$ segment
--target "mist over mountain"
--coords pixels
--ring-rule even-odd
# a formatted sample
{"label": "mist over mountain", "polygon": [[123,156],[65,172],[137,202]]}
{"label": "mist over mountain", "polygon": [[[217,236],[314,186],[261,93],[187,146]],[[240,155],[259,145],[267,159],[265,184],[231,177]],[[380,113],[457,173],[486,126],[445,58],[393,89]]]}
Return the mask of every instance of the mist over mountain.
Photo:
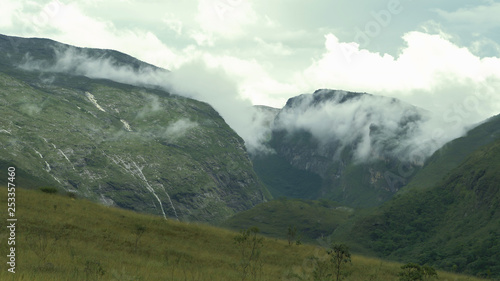
{"label": "mist over mountain", "polygon": [[[5,59],[17,67],[17,71],[40,73],[31,81],[51,85],[58,74],[81,76],[93,79],[105,79],[141,87],[161,90],[207,102],[215,108],[229,125],[244,139],[246,150],[254,156],[281,158],[280,163],[322,177],[324,182],[315,186],[311,194],[326,196],[336,193],[332,198],[343,201],[346,194],[337,190],[347,190],[354,185],[362,185],[365,189],[375,183],[384,195],[374,192],[362,193],[363,202],[374,200],[378,202],[384,201],[405,184],[431,154],[448,141],[464,134],[468,128],[455,120],[443,119],[437,114],[404,103],[396,99],[358,93],[321,89],[310,95],[305,94],[290,99],[281,110],[254,106],[234,94],[239,91],[236,86],[220,68],[209,68],[201,62],[194,61],[172,72],[136,60],[129,56],[115,51],[78,48],[45,39],[28,39],[13,37],[4,37]],[[162,133],[175,136],[179,128],[189,128],[198,126],[187,118],[175,121]],[[143,116],[156,111],[162,106],[157,98],[148,96],[140,111]],[[347,178],[353,178],[358,172],[366,176],[361,183],[343,182]],[[349,195],[348,202],[359,201],[360,196]],[[295,182],[291,184],[296,190],[300,189]],[[309,191],[299,191],[304,195]],[[263,167],[256,165],[257,170]],[[275,194],[287,195],[281,192]]]}
{"label": "mist over mountain", "polygon": [[[363,232],[358,240],[352,239],[358,249],[375,252],[381,256],[403,260],[414,258],[445,268],[475,274],[486,274],[485,267],[489,266],[498,272],[498,224],[498,183],[496,170],[498,161],[498,116],[477,127],[465,124],[461,115],[440,115],[393,98],[364,93],[324,89],[290,98],[282,109],[253,105],[235,95],[239,90],[222,70],[194,61],[173,72],[153,66],[116,51],[72,47],[49,40],[0,36],[0,106],[5,117],[0,122],[0,168],[15,165],[20,174],[20,187],[53,186],[105,204],[187,221],[221,222],[233,216],[232,223],[239,226],[257,220],[270,231],[274,231],[262,217],[270,216],[269,209],[285,218],[279,225],[283,226],[292,209],[303,225],[315,224],[308,233],[310,239],[338,229],[340,239]],[[240,216],[234,216],[274,197],[324,199],[320,201],[283,200],[264,204]],[[351,221],[358,208],[377,207],[375,214]],[[335,207],[335,216],[322,225],[319,218],[310,219],[308,212],[329,217]],[[472,235],[450,237],[468,228],[478,228]],[[458,251],[463,243],[469,245],[465,262]],[[456,223],[467,216],[472,218]]]}
{"label": "mist over mountain", "polygon": [[[16,52],[6,52],[6,56],[21,69],[44,73],[44,82],[50,82],[52,73],[64,73],[83,76],[95,79],[109,79],[117,82],[160,89],[179,95],[192,98],[209,103],[220,113],[225,120],[245,141],[247,149],[253,153],[271,152],[264,144],[270,133],[269,122],[265,122],[266,113],[256,108],[248,101],[237,96],[238,88],[222,69],[208,67],[200,61],[193,61],[172,72],[136,60],[124,54],[114,51],[94,49],[77,48],[45,39],[29,39],[46,42],[38,52],[26,48],[19,43],[27,39],[12,37],[10,42]],[[361,161],[369,161],[372,148],[377,153],[381,144],[371,143],[367,138],[370,133],[368,128],[371,123],[380,123],[383,118],[387,123],[376,132],[380,135],[384,134],[387,140],[395,133],[394,126],[408,108],[403,107],[399,101],[388,105],[387,100],[374,98],[369,100],[362,97],[350,101],[333,111],[332,104],[316,104],[313,111],[303,112],[301,116],[296,118],[292,115],[301,113],[285,106],[286,112],[282,112],[282,121],[274,125],[279,129],[295,130],[301,128],[311,131],[315,137],[323,142],[329,138],[343,139],[344,144],[352,142],[355,137],[362,141],[358,147],[356,157]],[[464,134],[470,124],[454,118],[443,119],[442,114],[420,111],[422,119],[414,128],[406,128],[414,133],[395,148],[392,152],[413,160],[421,162],[446,142]],[[333,127],[340,125],[338,129],[325,128],[329,122]],[[349,114],[357,114],[357,119],[348,119]],[[344,128],[352,128],[356,133],[348,133]],[[335,122],[330,121],[314,122],[320,120],[328,120],[335,117]],[[309,102],[303,99],[303,107]]]}
{"label": "mist over mountain", "polygon": [[[239,98],[236,94],[238,90],[236,85],[222,69],[210,68],[200,61],[194,61],[185,65],[173,72],[144,63],[116,51],[95,49],[77,48],[50,40],[37,38],[29,39],[14,37],[5,37],[4,46],[6,59],[21,69],[28,71],[38,71],[44,75],[43,82],[47,83],[51,81],[52,73],[62,73],[83,76],[94,79],[107,79],[136,86],[142,86],[165,90],[174,94],[207,102],[217,110],[231,127],[244,139],[249,151],[265,150],[262,144],[266,128],[260,120],[265,117],[260,115],[258,110],[247,100]],[[40,48],[36,48],[27,40],[32,40],[43,43]]]}
{"label": "mist over mountain", "polygon": [[274,122],[273,131],[278,132],[285,131],[289,135],[302,131],[308,132],[318,143],[318,149],[329,150],[327,154],[332,154],[334,159],[339,159],[343,149],[349,146],[353,149],[354,160],[358,162],[366,162],[385,157],[393,157],[403,160],[418,163],[433,152],[432,150],[439,147],[441,143],[447,141],[430,139],[425,136],[424,126],[430,119],[429,113],[394,99],[360,93],[326,90],[319,90],[311,95],[302,95],[289,100]]}
{"label": "mist over mountain", "polygon": [[[322,89],[310,94],[305,94],[289,99],[285,106],[276,116],[270,127],[269,139],[265,144],[276,154],[257,155],[253,158],[255,169],[266,182],[274,196],[288,196],[311,199],[318,198],[327,198],[355,206],[371,206],[379,204],[388,199],[407,183],[422,166],[427,158],[445,143],[465,133],[465,129],[447,125],[429,111],[410,105],[393,98],[361,93]],[[305,188],[301,181],[286,182],[291,176],[286,171],[297,169],[310,173],[307,177],[314,181],[315,175],[322,179],[317,186]],[[274,169],[275,173],[265,172]],[[272,168],[269,163],[274,163]]]}
{"label": "mist over mountain", "polygon": [[49,186],[106,204],[181,220],[217,221],[269,199],[268,192],[254,172],[243,141],[210,105],[193,99],[171,94],[155,85],[154,75],[167,72],[114,51],[75,48],[44,39],[29,39],[0,36],[0,105],[3,117],[0,121],[0,167],[14,165],[19,172],[19,186],[31,188]]}

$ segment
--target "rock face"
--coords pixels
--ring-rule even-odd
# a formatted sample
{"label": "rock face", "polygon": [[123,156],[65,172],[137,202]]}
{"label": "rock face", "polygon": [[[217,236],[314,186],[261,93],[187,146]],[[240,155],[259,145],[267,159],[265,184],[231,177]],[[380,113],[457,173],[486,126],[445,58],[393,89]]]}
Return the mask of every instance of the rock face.
{"label": "rock face", "polygon": [[418,132],[418,126],[425,116],[423,111],[394,99],[366,94],[331,90],[319,90],[312,94],[307,94],[289,99],[287,103],[274,120],[271,139],[267,144],[276,151],[275,155],[254,157],[254,165],[260,176],[262,170],[273,169],[265,165],[271,157],[275,163],[277,156],[288,168],[309,172],[307,176],[314,180],[314,174],[322,179],[319,186],[308,186],[309,190],[298,191],[301,187],[288,183],[289,194],[286,187],[277,185],[286,181],[277,179],[291,176],[276,172],[273,178],[262,176],[274,196],[280,195],[312,199],[319,198],[327,198],[353,206],[367,207],[377,205],[387,200],[407,182],[409,176],[401,171],[416,171],[420,166],[420,152],[413,141]]}
{"label": "rock face", "polygon": [[[127,85],[101,79],[92,79],[69,72],[61,73],[21,69],[16,64],[21,58],[29,56],[50,64],[55,48],[61,48],[62,44],[42,39],[26,39],[0,36],[0,108],[2,115],[0,122],[0,163],[14,165],[28,177],[36,180],[30,181],[28,188],[38,185],[52,185],[107,204],[182,220],[217,221],[227,218],[238,211],[245,210],[268,199],[269,193],[254,172],[242,139],[232,130],[212,107],[205,103],[173,95],[161,90]],[[137,69],[151,66],[115,51],[97,50],[88,50],[89,54],[98,53],[100,57],[112,58],[115,63]]]}

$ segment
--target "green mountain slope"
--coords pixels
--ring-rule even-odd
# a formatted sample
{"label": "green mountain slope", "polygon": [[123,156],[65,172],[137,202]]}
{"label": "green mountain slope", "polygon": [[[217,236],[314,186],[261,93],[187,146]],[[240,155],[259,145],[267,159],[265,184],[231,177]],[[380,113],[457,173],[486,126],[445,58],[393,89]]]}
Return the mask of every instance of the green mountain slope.
{"label": "green mountain slope", "polygon": [[481,124],[469,131],[466,136],[453,140],[437,151],[427,160],[423,168],[415,174],[415,175],[404,189],[407,190],[415,187],[420,188],[425,188],[432,187],[445,177],[444,176],[466,159],[470,154],[482,146],[490,143],[500,138],[500,114],[485,121]]}
{"label": "green mountain slope", "polygon": [[325,237],[334,232],[337,227],[347,222],[354,214],[354,210],[350,208],[344,207],[337,203],[325,200],[320,201],[280,198],[280,199],[260,204],[249,210],[241,212],[222,223],[222,226],[237,230],[240,229],[245,229],[252,226],[257,226],[263,234],[283,239],[287,239],[288,227],[296,227],[297,231],[296,238],[302,237],[300,240],[311,243],[316,243],[318,239]]}
{"label": "green mountain slope", "polygon": [[269,155],[257,155],[252,157],[254,168],[259,177],[269,188],[269,190],[274,198],[285,197],[295,198],[314,199],[319,198],[322,184],[322,180],[320,176],[309,171],[296,168],[289,163],[284,157],[276,154],[271,154]]}
{"label": "green mountain slope", "polygon": [[[241,270],[242,254],[234,239],[240,233],[199,224],[165,221],[162,217],[135,213],[121,209],[103,206],[84,200],[75,200],[65,196],[43,193],[38,191],[20,189],[16,190],[16,217],[18,221],[16,227],[16,263],[15,274],[8,272],[9,265],[3,261],[0,266],[0,279],[5,281],[28,280],[32,281],[127,280],[207,281],[212,280],[229,281],[242,280]],[[256,279],[247,277],[245,280],[273,281],[278,280],[298,280],[289,273],[300,274],[312,278],[311,256],[327,261],[325,250],[312,245],[288,246],[286,241],[264,238],[259,258],[261,270]],[[397,280],[401,264],[353,255],[349,280],[356,281],[372,280],[377,281]],[[481,279],[451,274],[444,272],[438,272],[440,280],[477,281]],[[7,243],[7,233],[3,232],[0,236],[0,252],[5,256],[11,252]],[[7,189],[0,186],[0,204],[7,206]],[[5,223],[8,214],[3,211],[0,217]]]}
{"label": "green mountain slope", "polygon": [[431,264],[444,269],[483,276],[500,277],[500,139],[493,143],[482,147],[473,153],[461,164],[450,172],[446,178],[434,187],[422,190],[417,189],[398,195],[368,216],[360,220],[347,232],[333,234],[339,239],[346,239],[357,245],[362,245],[371,252],[387,258]]}
{"label": "green mountain slope", "polygon": [[[0,122],[0,166],[15,165],[20,172],[19,183],[29,188],[45,185],[54,186],[106,204],[185,220],[216,221],[222,220],[241,210],[245,210],[271,197],[253,170],[242,140],[209,104],[169,94],[161,90],[132,86],[102,79],[91,79],[71,72],[63,73],[24,70],[13,64],[26,50],[31,56],[50,64],[55,49],[66,47],[53,41],[41,39],[8,38],[3,35],[0,39],[1,54],[0,59],[0,108],[2,115]],[[116,64],[138,69],[150,66],[123,54],[105,50],[84,50],[90,56],[97,54],[110,59]],[[15,40],[15,44],[10,44],[9,40]]]}
{"label": "green mountain slope", "polygon": [[[85,48],[75,48],[69,45],[52,40],[43,38],[25,38],[12,36],[8,36],[0,34],[0,48],[2,51],[0,54],[0,67],[1,71],[18,72],[21,70],[12,69],[12,66],[21,64],[25,62],[29,59],[36,61],[43,61],[44,66],[51,66],[56,58],[58,51],[63,51],[72,48],[81,52],[92,58],[109,59],[117,66],[122,66],[127,67],[133,70],[159,70],[159,68],[136,59],[126,54],[113,50]],[[77,65],[72,68],[75,69]]]}

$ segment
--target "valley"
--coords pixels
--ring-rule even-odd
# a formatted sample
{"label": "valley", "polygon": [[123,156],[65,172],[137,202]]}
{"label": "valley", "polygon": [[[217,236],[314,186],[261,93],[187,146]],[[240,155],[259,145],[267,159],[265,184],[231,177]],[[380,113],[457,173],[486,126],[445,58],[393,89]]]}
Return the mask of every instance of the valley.
{"label": "valley", "polygon": [[[346,245],[353,253],[347,280],[398,280],[402,264],[414,263],[438,269],[439,280],[475,280],[500,278],[500,177],[500,114],[466,128],[467,132],[453,131],[436,138],[428,131],[435,121],[429,111],[394,98],[358,92],[324,89],[290,98],[283,108],[257,107],[247,109],[254,115],[257,146],[241,136],[230,126],[231,122],[210,104],[179,93],[165,81],[170,72],[116,51],[73,47],[47,39],[0,36],[0,170],[16,167],[19,190],[18,273],[14,278],[2,270],[1,280],[143,280],[242,280],[240,249],[243,241],[258,243],[261,260],[253,261],[253,280],[312,280],[323,264],[331,272],[327,250],[335,243]],[[3,232],[1,248],[7,252],[7,234]],[[2,188],[1,201],[7,204],[6,188]],[[8,177],[2,177],[0,187],[8,184]],[[98,71],[109,67],[109,74]]]}

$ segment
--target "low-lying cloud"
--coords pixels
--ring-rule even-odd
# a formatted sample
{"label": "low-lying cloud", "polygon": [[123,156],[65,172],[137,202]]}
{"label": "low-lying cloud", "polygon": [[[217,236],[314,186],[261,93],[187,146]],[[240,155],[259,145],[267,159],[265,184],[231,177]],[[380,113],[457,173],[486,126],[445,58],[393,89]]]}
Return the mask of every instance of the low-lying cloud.
{"label": "low-lying cloud", "polygon": [[[82,75],[90,78],[107,79],[123,83],[140,86],[148,86],[163,89],[178,95],[196,99],[208,103],[218,111],[231,128],[243,138],[249,151],[255,151],[266,149],[262,143],[266,129],[262,126],[265,122],[257,109],[254,108],[250,101],[238,96],[238,87],[221,68],[210,68],[200,60],[195,60],[180,67],[174,72],[146,67],[135,69],[126,65],[121,65],[110,56],[92,57],[88,52],[72,47],[62,49],[58,48],[54,49],[56,58],[55,63],[33,59],[27,54],[20,67],[26,70],[33,70],[45,72],[53,72],[70,73],[76,75]],[[161,109],[161,105],[155,97],[147,96],[145,105],[139,113],[138,118],[153,111]]]}
{"label": "low-lying cloud", "polygon": [[320,148],[329,149],[334,149],[334,158],[338,158],[346,146],[352,148],[354,159],[360,162],[369,161],[383,157],[393,157],[421,165],[426,158],[447,142],[464,134],[463,127],[443,126],[447,124],[436,124],[436,120],[430,112],[391,98],[362,94],[346,97],[353,94],[342,91],[319,90],[313,95],[302,95],[294,99],[290,106],[286,106],[280,113],[274,124],[273,130],[285,130],[290,134],[302,131],[307,131],[319,142]]}
{"label": "low-lying cloud", "polygon": [[186,135],[190,130],[195,128],[199,126],[198,123],[192,121],[188,119],[183,118],[169,124],[162,135],[162,137],[171,141],[174,141]]}
{"label": "low-lying cloud", "polygon": [[136,69],[128,65],[120,65],[114,58],[107,56],[96,57],[92,56],[87,52],[73,47],[64,48],[54,48],[56,58],[55,62],[49,62],[45,60],[33,60],[29,53],[25,55],[24,61],[19,66],[26,70],[35,70],[45,72],[51,72],[70,73],[74,75],[82,75],[90,78],[103,79],[107,79],[122,83],[144,86],[144,85],[159,86],[159,82],[168,74],[168,71],[149,67],[143,67]]}
{"label": "low-lying cloud", "polygon": [[[47,72],[63,72],[95,78],[108,79],[128,84],[161,88],[175,94],[207,102],[216,109],[230,126],[243,138],[250,153],[273,152],[265,143],[269,138],[272,129],[307,130],[322,143],[327,143],[334,139],[340,142],[340,148],[355,143],[355,158],[359,161],[368,161],[385,153],[420,164],[436,150],[447,142],[464,134],[468,126],[480,120],[467,117],[467,113],[476,118],[481,115],[476,112],[489,98],[484,94],[491,95],[491,83],[484,84],[484,89],[471,88],[470,92],[476,90],[477,96],[469,95],[468,99],[463,100],[462,109],[442,110],[437,114],[386,98],[374,96],[364,96],[341,104],[336,100],[311,106],[311,96],[305,95],[300,98],[301,102],[292,109],[283,110],[278,121],[273,123],[275,111],[256,109],[249,100],[241,98],[238,86],[221,67],[209,67],[202,59],[194,60],[181,66],[173,72],[150,67],[136,68],[120,64],[111,57],[92,57],[85,51],[72,47],[64,49],[56,49],[56,63],[32,60],[28,54],[21,67],[28,70],[35,70]],[[165,136],[174,137],[198,125],[188,120],[180,120],[166,129]],[[153,97],[146,97],[145,107],[137,114],[143,116],[153,111],[161,110],[161,104]]]}

